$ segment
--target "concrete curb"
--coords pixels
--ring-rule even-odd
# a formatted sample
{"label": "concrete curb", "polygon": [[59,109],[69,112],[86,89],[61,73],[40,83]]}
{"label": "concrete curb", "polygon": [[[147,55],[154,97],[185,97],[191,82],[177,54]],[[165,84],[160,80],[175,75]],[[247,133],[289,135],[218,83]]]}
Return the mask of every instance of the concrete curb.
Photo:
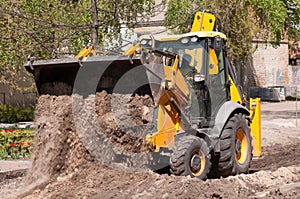
{"label": "concrete curb", "polygon": [[12,128],[34,128],[34,122],[21,122],[17,123],[0,123],[0,128],[5,128],[3,129]]}

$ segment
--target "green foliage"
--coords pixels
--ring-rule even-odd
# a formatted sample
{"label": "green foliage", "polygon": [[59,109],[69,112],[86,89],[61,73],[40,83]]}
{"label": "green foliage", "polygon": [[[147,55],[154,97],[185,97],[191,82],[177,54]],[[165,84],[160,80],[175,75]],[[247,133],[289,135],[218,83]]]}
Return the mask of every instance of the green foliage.
{"label": "green foliage", "polygon": [[[86,45],[90,42],[92,25],[91,4],[91,0],[71,1],[67,1],[55,0],[51,1],[31,0],[22,1],[18,0],[2,2],[0,9],[3,11],[2,13],[0,26],[2,35],[2,39],[6,38],[6,44],[1,44],[5,54],[5,61],[1,61],[3,65],[9,64],[16,67],[21,65],[16,61],[21,61],[23,64],[23,59],[30,54],[34,55],[40,59],[53,58],[71,54],[76,54]],[[113,2],[106,0],[98,0],[98,5],[99,37],[101,43],[105,36],[114,34],[120,31],[121,24],[131,25],[136,22],[138,17],[143,13],[151,14],[150,12],[153,1],[139,0],[131,0],[127,1],[121,0],[117,0]],[[17,57],[11,58],[12,55]]]}
{"label": "green foliage", "polygon": [[287,29],[290,40],[299,41],[300,39],[300,0],[283,0],[287,8],[287,10],[288,16],[286,21],[285,22],[285,28]]}
{"label": "green foliage", "polygon": [[32,149],[32,145],[33,131],[30,129],[0,129],[0,159],[4,159],[11,158],[15,159],[22,158],[27,158],[30,156]]}
{"label": "green foliage", "polygon": [[175,31],[180,33],[184,33],[188,32],[191,27],[190,25],[191,25],[193,19],[193,15],[196,10],[193,9],[193,1],[172,0],[171,0],[168,4],[168,8],[165,17],[165,24]]}
{"label": "green foliage", "polygon": [[4,105],[0,105],[0,122],[7,123],[12,123],[22,121],[33,121],[34,117],[34,108],[32,107],[25,108],[21,107],[15,107]]}
{"label": "green foliage", "polygon": [[[6,83],[13,82],[18,71],[22,67],[25,60],[28,55],[33,55],[39,59],[45,59],[58,58],[68,56],[73,56],[79,52],[84,46],[90,44],[91,40],[92,21],[91,0],[68,1],[56,0],[47,1],[41,0],[0,0],[0,83]],[[98,0],[98,16],[99,42],[102,44],[103,40],[119,32],[122,24],[131,26],[138,21],[138,17],[143,18],[144,15],[151,15],[151,10],[154,0],[116,0],[112,1],[106,0]]]}
{"label": "green foliage", "polygon": [[186,32],[191,28],[192,16],[196,11],[207,10],[214,11],[220,19],[222,24],[222,30],[228,37],[229,44],[231,48],[230,55],[233,60],[244,60],[252,51],[251,40],[256,37],[260,39],[271,41],[274,46],[278,45],[281,40],[286,38],[288,33],[289,39],[299,40],[299,8],[300,3],[299,0],[247,0],[243,1],[235,0],[228,0],[224,1],[218,0],[211,1],[205,0],[170,0],[168,4],[168,8],[165,21],[166,25],[179,32]]}
{"label": "green foliage", "polygon": [[[72,49],[77,51],[82,48],[82,43],[86,42],[91,20],[83,9],[88,7],[89,5],[87,1],[82,1],[78,7],[77,4],[71,2],[65,3],[59,0],[54,0],[50,2],[37,0],[29,1],[28,0],[24,1],[15,0],[13,1],[7,1],[1,4],[2,16],[1,30],[3,42],[1,44],[6,59],[1,61],[2,66],[8,65],[11,67],[19,68],[23,64],[24,60],[29,54],[34,55],[40,59],[56,57],[60,54],[65,54],[72,53]],[[71,49],[61,49],[68,46]],[[78,45],[72,45],[72,44],[77,42]]]}
{"label": "green foliage", "polygon": [[261,37],[265,39],[265,40],[269,40],[275,45],[279,45],[279,43],[283,38],[284,40],[284,29],[285,21],[287,20],[288,16],[286,4],[281,0],[253,0],[253,4],[256,6],[252,6],[253,10],[255,14],[256,20],[261,28],[262,29],[266,31],[260,31],[259,37]]}

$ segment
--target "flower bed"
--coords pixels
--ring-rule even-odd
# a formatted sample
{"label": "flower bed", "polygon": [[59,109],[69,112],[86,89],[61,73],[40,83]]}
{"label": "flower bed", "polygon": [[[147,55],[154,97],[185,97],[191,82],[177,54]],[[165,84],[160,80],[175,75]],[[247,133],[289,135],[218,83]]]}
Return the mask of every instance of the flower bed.
{"label": "flower bed", "polygon": [[10,158],[14,159],[23,158],[28,158],[30,155],[32,150],[32,146],[33,130],[31,129],[0,129],[0,159],[5,159]]}

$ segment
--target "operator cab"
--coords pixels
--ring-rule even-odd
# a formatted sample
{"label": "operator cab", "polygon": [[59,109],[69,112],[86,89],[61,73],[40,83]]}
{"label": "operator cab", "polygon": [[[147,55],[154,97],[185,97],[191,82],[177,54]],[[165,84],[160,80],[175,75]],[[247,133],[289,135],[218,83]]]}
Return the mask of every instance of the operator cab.
{"label": "operator cab", "polygon": [[[204,32],[192,32],[187,34],[156,39],[154,45],[152,44],[153,40],[146,36],[141,38],[140,42],[142,49],[153,49],[153,46],[155,50],[171,54],[178,56],[178,68],[180,72],[184,77],[189,88],[189,97],[192,103],[187,110],[190,114],[190,119],[192,123],[199,125],[199,127],[208,127],[210,121],[214,121],[214,118],[219,108],[229,97],[229,92],[226,86],[227,76],[226,78],[225,61],[225,53],[227,52],[222,49],[226,41],[226,36],[222,33],[211,31],[206,31]],[[171,66],[167,57],[164,57],[164,66]]]}

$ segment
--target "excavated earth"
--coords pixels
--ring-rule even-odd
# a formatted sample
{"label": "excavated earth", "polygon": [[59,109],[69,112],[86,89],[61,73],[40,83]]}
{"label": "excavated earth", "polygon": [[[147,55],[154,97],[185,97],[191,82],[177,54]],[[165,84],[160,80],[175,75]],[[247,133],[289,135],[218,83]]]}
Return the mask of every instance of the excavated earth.
{"label": "excavated earth", "polygon": [[152,111],[153,103],[150,96],[111,95],[104,92],[91,95],[84,99],[80,96],[56,96],[44,95],[40,96],[36,110],[35,121],[35,144],[31,167],[28,171],[26,176],[17,178],[0,181],[0,192],[1,198],[300,198],[300,128],[296,126],[296,119],[295,102],[269,103],[262,104],[262,133],[263,156],[252,161],[250,173],[219,179],[210,179],[203,181],[189,177],[173,176],[153,172],[144,165],[151,164],[152,157],[149,151],[149,145],[143,137],[152,129]]}

